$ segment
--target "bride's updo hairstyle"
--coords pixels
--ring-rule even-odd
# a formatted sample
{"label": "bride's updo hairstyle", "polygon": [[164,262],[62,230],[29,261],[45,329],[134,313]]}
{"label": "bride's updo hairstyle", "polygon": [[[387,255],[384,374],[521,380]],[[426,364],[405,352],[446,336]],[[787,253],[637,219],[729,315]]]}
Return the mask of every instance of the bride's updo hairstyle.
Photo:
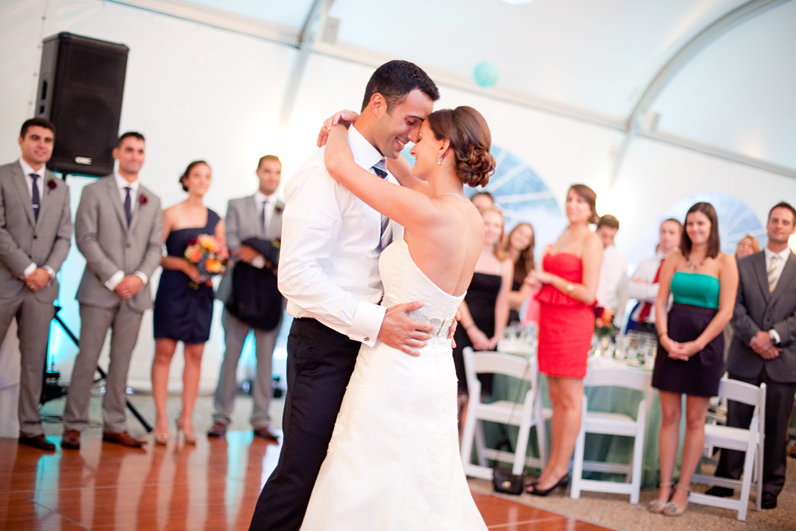
{"label": "bride's updo hairstyle", "polygon": [[491,133],[485,120],[479,112],[468,106],[461,106],[454,109],[445,109],[433,112],[427,118],[429,125],[437,140],[446,139],[450,142],[450,146],[455,157],[455,170],[458,177],[466,184],[472,187],[485,186],[495,169],[495,162],[489,151],[491,146]]}

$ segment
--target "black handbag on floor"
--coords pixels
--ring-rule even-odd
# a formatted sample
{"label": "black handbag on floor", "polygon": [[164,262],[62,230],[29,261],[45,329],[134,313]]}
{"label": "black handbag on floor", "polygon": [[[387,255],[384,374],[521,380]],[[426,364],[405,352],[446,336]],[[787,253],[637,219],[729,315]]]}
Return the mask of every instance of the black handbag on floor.
{"label": "black handbag on floor", "polygon": [[493,468],[493,486],[495,491],[507,494],[518,495],[522,494],[525,486],[525,475],[514,475],[511,470],[500,468]]}

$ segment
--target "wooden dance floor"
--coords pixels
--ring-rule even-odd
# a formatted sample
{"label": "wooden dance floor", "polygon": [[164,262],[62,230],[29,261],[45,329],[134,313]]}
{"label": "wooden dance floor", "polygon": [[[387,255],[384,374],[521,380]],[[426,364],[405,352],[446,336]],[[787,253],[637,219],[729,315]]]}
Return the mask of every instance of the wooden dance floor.
{"label": "wooden dance floor", "polygon": [[[55,453],[47,453],[17,444],[16,439],[0,439],[0,530],[243,530],[247,529],[260,489],[276,463],[280,447],[260,439],[253,440],[252,432],[228,432],[226,440],[208,440],[200,436],[197,446],[181,445],[170,442],[169,446],[136,450],[102,442],[98,433],[84,435],[81,451],[62,451],[59,438],[49,437],[59,445]],[[521,531],[597,531],[605,528],[487,494],[474,492],[474,498],[490,530]]]}

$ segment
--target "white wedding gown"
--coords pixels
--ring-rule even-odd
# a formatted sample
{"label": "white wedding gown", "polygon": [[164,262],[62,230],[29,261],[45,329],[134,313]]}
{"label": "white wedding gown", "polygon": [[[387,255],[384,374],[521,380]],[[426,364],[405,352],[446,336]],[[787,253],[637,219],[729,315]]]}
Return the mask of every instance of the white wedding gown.
{"label": "white wedding gown", "polygon": [[384,306],[421,300],[426,304],[411,317],[436,325],[438,332],[421,351],[420,357],[413,357],[378,342],[374,348],[362,346],[337,419],[327,455],[315,484],[301,530],[306,531],[408,531],[413,530],[446,531],[487,530],[486,526],[474,503],[463,472],[458,443],[457,420],[457,382],[450,344],[446,333],[463,296],[455,297],[442,291],[422,273],[412,260],[405,240],[396,240],[383,252],[379,261],[380,274],[385,290]]}

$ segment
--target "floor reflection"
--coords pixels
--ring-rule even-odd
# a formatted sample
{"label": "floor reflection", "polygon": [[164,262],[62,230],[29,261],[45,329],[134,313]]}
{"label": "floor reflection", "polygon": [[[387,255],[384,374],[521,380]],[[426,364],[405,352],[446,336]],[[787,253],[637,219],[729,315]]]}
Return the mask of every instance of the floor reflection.
{"label": "floor reflection", "polygon": [[[100,436],[83,438],[81,450],[46,453],[19,445],[15,439],[0,439],[0,530],[159,530],[246,531],[262,486],[276,466],[281,446],[253,436],[252,432],[229,431],[225,439],[200,439],[195,446],[172,441],[166,446],[150,446],[140,451],[102,442]],[[565,529],[573,524],[581,531],[583,523],[487,494],[475,493],[475,500],[491,529],[522,529],[530,522],[555,524],[534,529]]]}

